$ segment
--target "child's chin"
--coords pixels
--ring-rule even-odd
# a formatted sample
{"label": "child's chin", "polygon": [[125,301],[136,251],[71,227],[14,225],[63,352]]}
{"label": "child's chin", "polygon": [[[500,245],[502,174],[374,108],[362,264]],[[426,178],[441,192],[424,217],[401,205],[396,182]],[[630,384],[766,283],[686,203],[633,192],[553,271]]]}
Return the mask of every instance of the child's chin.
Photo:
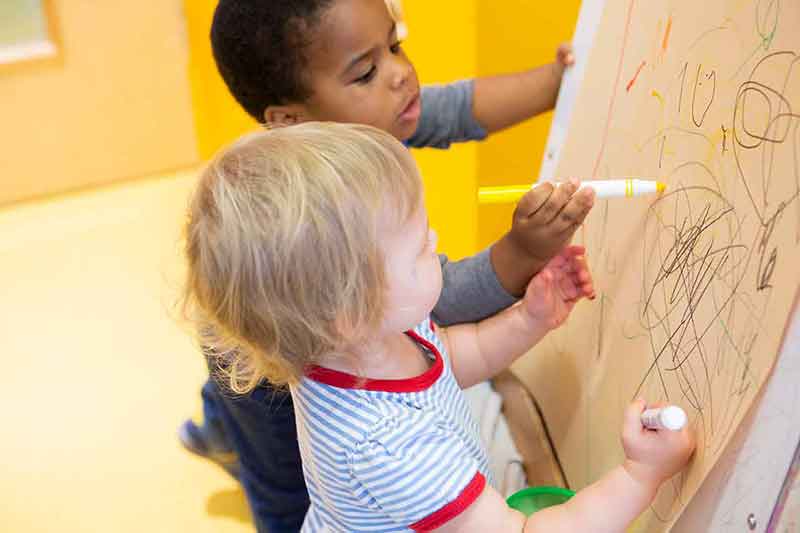
{"label": "child's chin", "polygon": [[396,138],[402,142],[407,141],[416,131],[418,124],[418,120],[416,120],[412,123],[403,123],[399,125],[393,133]]}

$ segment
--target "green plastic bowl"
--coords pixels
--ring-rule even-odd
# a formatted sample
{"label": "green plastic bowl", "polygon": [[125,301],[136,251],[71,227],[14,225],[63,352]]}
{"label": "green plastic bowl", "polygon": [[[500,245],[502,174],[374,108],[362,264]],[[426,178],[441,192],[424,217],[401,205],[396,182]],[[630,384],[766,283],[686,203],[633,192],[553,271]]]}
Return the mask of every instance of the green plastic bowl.
{"label": "green plastic bowl", "polygon": [[574,491],[565,488],[546,486],[540,486],[525,488],[511,495],[507,499],[507,504],[512,508],[519,511],[528,516],[544,508],[565,503],[568,500],[575,495]]}

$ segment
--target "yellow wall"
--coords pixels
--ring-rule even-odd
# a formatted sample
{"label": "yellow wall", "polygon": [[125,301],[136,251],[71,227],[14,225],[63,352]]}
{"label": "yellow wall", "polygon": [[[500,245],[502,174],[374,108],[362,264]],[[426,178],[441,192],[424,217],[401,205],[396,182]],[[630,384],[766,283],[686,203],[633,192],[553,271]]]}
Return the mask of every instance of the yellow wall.
{"label": "yellow wall", "polygon": [[61,52],[57,60],[0,67],[0,147],[0,203],[143,175],[192,164],[198,161],[187,73],[187,50],[184,18],[179,1],[149,0],[134,2],[77,2],[69,0],[51,0]]}
{"label": "yellow wall", "polygon": [[209,34],[214,10],[218,0],[184,0],[184,8],[187,20],[190,51],[189,65],[195,121],[197,125],[197,142],[201,158],[207,160],[220,148],[235,139],[243,133],[257,127],[257,122],[244,111],[230,94],[218,73],[213,59]]}
{"label": "yellow wall", "polygon": [[[519,71],[553,61],[558,44],[571,40],[580,4],[580,0],[565,0],[555,3],[526,0],[477,0],[478,24],[477,71],[480,76]],[[478,181],[480,186],[509,185],[535,181],[539,172],[552,114],[548,113],[495,135],[478,147]],[[478,209],[479,223],[478,243],[481,247],[493,242],[509,229],[514,205],[482,206]]]}
{"label": "yellow wall", "polygon": [[[404,0],[403,4],[410,37],[403,45],[418,70],[421,83],[446,82],[461,78],[474,76],[476,70],[477,14],[474,0]],[[454,145],[449,150],[425,149],[412,151],[420,167],[425,182],[426,198],[432,226],[439,232],[440,251],[455,259],[474,253],[477,249],[477,208],[474,200],[477,189],[477,142]]]}

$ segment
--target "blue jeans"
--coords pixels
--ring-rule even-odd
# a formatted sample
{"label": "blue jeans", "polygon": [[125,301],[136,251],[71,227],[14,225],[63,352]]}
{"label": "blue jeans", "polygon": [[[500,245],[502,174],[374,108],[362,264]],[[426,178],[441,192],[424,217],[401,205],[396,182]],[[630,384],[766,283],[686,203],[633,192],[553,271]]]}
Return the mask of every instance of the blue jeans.
{"label": "blue jeans", "polygon": [[300,453],[298,447],[293,404],[288,389],[275,389],[268,385],[260,386],[248,395],[240,396],[220,389],[213,379],[208,379],[202,390],[206,427],[221,424],[228,444],[238,455],[241,465],[240,479],[249,503],[258,533],[297,533],[300,529],[309,505],[309,499],[303,476]]}

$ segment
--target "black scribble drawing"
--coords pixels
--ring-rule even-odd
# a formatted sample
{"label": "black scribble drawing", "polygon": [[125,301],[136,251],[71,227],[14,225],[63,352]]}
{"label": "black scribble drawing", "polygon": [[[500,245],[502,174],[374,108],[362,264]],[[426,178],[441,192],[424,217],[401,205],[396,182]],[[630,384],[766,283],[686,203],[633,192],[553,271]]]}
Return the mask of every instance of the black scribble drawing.
{"label": "black scribble drawing", "polygon": [[[796,265],[800,244],[800,34],[796,27],[798,4],[777,0],[752,0],[736,4],[713,2],[700,18],[695,6],[685,2],[646,4],[629,1],[626,25],[634,35],[629,42],[627,28],[620,55],[612,57],[620,72],[652,58],[652,43],[667,43],[660,25],[652,36],[656,21],[675,20],[671,47],[647,70],[649,86],[623,92],[624,81],[609,75],[612,92],[599,143],[594,175],[612,177],[634,175],[666,182],[667,190],[661,196],[635,199],[631,209],[606,201],[597,206],[582,236],[603,290],[595,307],[562,338],[564,355],[576,362],[577,374],[583,379],[578,411],[585,420],[567,418],[560,429],[583,470],[587,482],[608,466],[612,441],[599,434],[614,415],[610,410],[636,398],[678,404],[686,410],[699,442],[692,466],[663,486],[641,526],[658,530],[657,522],[670,523],[706,477],[753,402],[775,356],[777,320],[784,321],[788,294],[797,291],[800,268]],[[615,40],[613,55],[621,50]]]}
{"label": "black scribble drawing", "polygon": [[[698,128],[702,126],[706,116],[710,109],[714,101],[716,94],[716,72],[713,70],[701,76],[702,65],[698,65],[692,96],[692,120],[694,124]],[[698,90],[702,87],[700,98],[698,98]],[[698,110],[702,110],[701,111],[698,118]]]}
{"label": "black scribble drawing", "polygon": [[[669,401],[680,401],[691,406],[702,420],[702,425],[714,432],[723,423],[731,424],[736,412],[716,413],[712,386],[715,380],[730,374],[731,360],[735,357],[742,368],[749,366],[747,356],[715,353],[713,347],[727,347],[727,352],[742,344],[741,333],[726,331],[724,326],[738,314],[746,314],[750,319],[760,319],[748,303],[745,276],[752,248],[739,241],[742,222],[733,206],[716,190],[703,186],[684,186],[664,196],[652,205],[647,221],[644,262],[643,295],[640,312],[641,325],[649,334],[653,360],[633,396],[639,395],[643,386],[652,376],[660,385],[659,396]],[[729,389],[746,390],[754,378],[747,373],[741,372],[741,381],[730,385]],[[687,163],[677,169],[677,174],[689,175],[698,168],[707,169],[701,163]],[[667,211],[672,211],[672,219],[664,220],[660,216]],[[694,206],[704,206],[700,211]]]}
{"label": "black scribble drawing", "polygon": [[[669,125],[646,139],[643,146],[658,140],[662,142],[656,153],[658,169],[663,167],[663,145],[666,133],[671,135],[671,146],[696,146],[696,150],[678,151],[663,175],[670,182],[669,192],[652,203],[646,216],[642,262],[643,273],[638,313],[639,327],[647,332],[651,352],[648,366],[630,397],[654,397],[688,407],[704,448],[696,450],[699,458],[716,455],[732,433],[763,377],[753,372],[754,348],[766,321],[772,292],[782,288],[774,280],[787,248],[800,242],[800,106],[800,55],[791,51],[774,51],[757,60],[730,103],[718,99],[716,69],[698,65],[691,90],[691,122],[697,131]],[[717,146],[702,126],[711,110],[718,106],[727,106],[731,113],[730,126],[721,125],[721,149],[713,160],[701,160],[702,146]],[[759,2],[758,29],[762,51],[772,43],[779,2]],[[668,521],[673,502],[681,501],[684,478],[678,477],[663,492],[669,493],[651,508],[658,520]],[[681,67],[678,109],[680,114],[689,61]],[[733,164],[724,165],[721,158],[730,152]],[[788,244],[785,235],[795,237]]]}
{"label": "black scribble drawing", "polygon": [[682,105],[685,82],[688,69],[688,62],[685,62],[683,67],[679,76],[681,78],[680,89],[680,93],[678,99],[678,114],[680,114]]}

